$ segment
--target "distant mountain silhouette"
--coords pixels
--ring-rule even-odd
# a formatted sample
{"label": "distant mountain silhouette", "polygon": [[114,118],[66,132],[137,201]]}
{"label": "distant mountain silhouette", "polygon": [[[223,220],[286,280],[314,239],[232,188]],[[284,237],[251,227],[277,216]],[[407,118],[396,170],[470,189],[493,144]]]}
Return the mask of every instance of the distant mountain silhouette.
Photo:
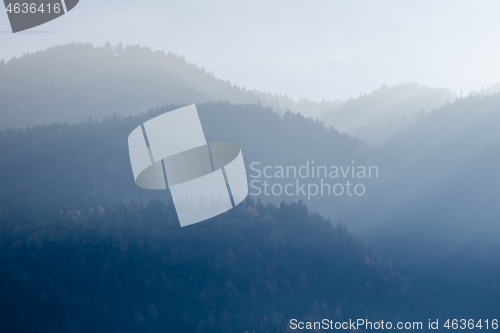
{"label": "distant mountain silhouette", "polygon": [[372,234],[374,229],[387,228],[387,231],[379,241],[387,246],[392,243],[387,241],[388,230],[401,232],[403,229],[406,237],[419,237],[433,247],[412,244],[421,252],[439,246],[447,249],[446,253],[459,249],[484,257],[482,252],[486,248],[492,247],[498,250],[499,244],[496,237],[500,232],[500,227],[497,222],[500,212],[500,207],[496,202],[500,196],[500,174],[498,170],[500,166],[500,137],[497,126],[500,122],[500,94],[492,95],[469,96],[456,101],[431,112],[428,116],[413,127],[401,133],[382,146],[388,157],[384,172],[389,176],[382,182],[376,183],[381,186],[373,190],[380,194],[369,198],[372,209],[361,213],[365,217],[369,215],[373,222],[369,225],[363,225],[362,230]]}
{"label": "distant mountain silhouette", "polygon": [[96,47],[90,44],[70,44],[54,47],[6,61],[0,61],[0,129],[10,127],[21,127],[54,122],[67,122],[77,123],[89,117],[100,119],[112,115],[138,115],[150,109],[171,104],[188,104],[212,101],[227,101],[233,103],[259,104],[265,107],[270,107],[279,114],[299,112],[307,117],[318,118],[342,132],[351,134],[371,143],[384,142],[402,129],[410,127],[427,112],[455,99],[455,94],[446,89],[430,88],[413,83],[390,87],[384,86],[369,94],[345,101],[311,101],[306,99],[294,100],[288,97],[255,90],[249,90],[218,78],[213,74],[177,55],[138,46],[107,45]]}
{"label": "distant mountain silhouette", "polygon": [[337,108],[323,112],[319,117],[327,126],[332,126],[338,130],[359,138],[370,143],[380,144],[395,136],[402,131],[411,127],[421,120],[432,110],[454,101],[458,97],[452,91],[442,88],[431,88],[414,83],[388,87],[384,86],[372,92],[347,101]]}
{"label": "distant mountain silhouette", "polygon": [[[376,319],[426,320],[430,316],[495,316],[499,300],[499,268],[497,240],[498,144],[493,139],[496,132],[498,97],[463,99],[435,112],[380,150],[298,114],[286,113],[282,116],[259,105],[235,105],[228,103],[208,103],[197,105],[208,141],[231,141],[241,146],[247,164],[257,160],[267,165],[301,165],[308,159],[323,164],[348,165],[352,160],[379,165],[382,177],[370,186],[365,197],[352,200],[327,196],[306,202],[311,208],[331,217],[328,221],[297,203],[298,197],[275,198],[262,196],[263,201],[274,199],[275,205],[246,202],[204,226],[180,229],[166,191],[143,190],[134,184],[127,147],[127,137],[131,130],[154,116],[179,107],[172,105],[132,117],[111,116],[99,122],[90,119],[79,124],[58,124],[0,131],[0,328],[10,332],[46,327],[49,332],[96,328],[98,325],[136,331],[161,328],[166,318],[180,330],[207,332],[229,331],[227,325],[243,330],[270,327],[270,331],[281,331],[291,315],[311,320],[325,316],[340,318],[359,316]],[[397,273],[341,227],[330,226],[344,221],[394,260]],[[152,197],[160,200],[144,206]],[[194,252],[205,256],[197,261]]]}
{"label": "distant mountain silhouette", "polygon": [[212,101],[228,101],[232,103],[253,103],[271,107],[277,112],[282,114],[288,111],[301,111],[305,114],[324,111],[340,103],[318,102],[303,100],[296,102],[286,96],[273,95],[269,93],[248,90],[217,78],[206,70],[186,61],[183,57],[138,46],[113,46],[109,43],[102,47],[95,47],[90,44],[71,44],[60,46],[55,46],[45,50],[0,62],[0,128],[29,126],[54,122],[78,122],[89,117],[99,118],[112,115],[138,115],[152,108],[173,104],[188,104]]}
{"label": "distant mountain silhouette", "polygon": [[[166,198],[167,193],[141,189],[134,183],[128,154],[127,139],[131,131],[145,121],[181,106],[172,105],[132,117],[109,117],[99,122],[91,119],[78,124],[61,124],[43,125],[22,129],[8,129],[0,132],[0,149],[4,157],[0,160],[0,204],[19,207],[21,212],[36,207],[55,209],[63,203],[65,207],[75,208],[90,207],[95,204],[105,202],[109,204],[131,200],[142,200],[146,202],[153,198]],[[259,161],[267,165],[303,165],[307,159],[323,163],[350,164],[352,160],[360,161],[377,160],[378,153],[364,143],[298,114],[285,113],[282,117],[270,109],[257,105],[236,105],[228,103],[206,103],[197,105],[207,140],[211,142],[232,142],[240,145],[249,172],[248,163]],[[330,207],[330,199],[324,198]],[[340,200],[333,207],[341,204]]]}

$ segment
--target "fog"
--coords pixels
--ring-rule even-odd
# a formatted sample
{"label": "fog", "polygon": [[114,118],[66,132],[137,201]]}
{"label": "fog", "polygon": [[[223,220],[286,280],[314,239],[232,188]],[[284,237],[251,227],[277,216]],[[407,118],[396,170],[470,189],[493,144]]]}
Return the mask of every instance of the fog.
{"label": "fog", "polygon": [[[0,328],[15,325],[22,331],[96,331],[95,327],[126,331],[161,331],[171,322],[182,331],[217,332],[280,330],[292,315],[304,319],[333,317],[414,320],[425,318],[492,318],[497,315],[500,297],[499,219],[500,175],[500,103],[499,3],[480,1],[359,2],[321,1],[184,2],[83,0],[73,11],[50,23],[19,34],[11,34],[6,15],[0,14],[0,250],[0,309],[9,309],[0,320]],[[126,140],[131,131],[151,118],[195,102],[207,142],[233,142],[242,148],[251,194],[244,203],[193,228],[181,228],[168,191],[143,190],[135,184]],[[279,178],[279,166],[297,169],[299,176]],[[268,182],[267,193],[255,194],[252,181]],[[374,172],[366,178],[357,176],[358,166]],[[328,195],[319,195],[319,184],[330,183]],[[324,166],[323,178],[311,166]],[[306,164],[308,177],[299,175]],[[332,188],[340,184],[342,195]]]}
{"label": "fog", "polygon": [[410,3],[391,1],[378,2],[306,1],[253,1],[249,2],[213,1],[112,1],[82,0],[74,10],[58,19],[23,33],[9,35],[10,28],[6,14],[0,14],[0,59],[7,59],[54,45],[72,42],[91,42],[99,46],[106,42],[144,45],[182,55],[189,61],[207,69],[220,78],[250,89],[277,93],[298,99],[326,100],[345,99],[375,90],[384,84],[391,86],[406,82],[417,82],[426,86],[448,88],[457,93],[462,89],[464,94],[498,82],[500,50],[497,40],[500,24],[496,16],[500,8],[500,3],[489,1],[421,1]]}

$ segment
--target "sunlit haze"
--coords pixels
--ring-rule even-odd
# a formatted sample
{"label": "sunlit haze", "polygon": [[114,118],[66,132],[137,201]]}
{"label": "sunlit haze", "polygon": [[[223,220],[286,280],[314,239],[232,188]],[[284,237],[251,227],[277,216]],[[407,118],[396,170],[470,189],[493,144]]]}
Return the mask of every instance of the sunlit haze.
{"label": "sunlit haze", "polygon": [[411,2],[389,1],[380,2],[366,1],[246,1],[117,1],[82,0],[76,10],[61,18],[22,33],[11,34],[6,12],[0,14],[0,59],[8,59],[58,44],[73,42],[91,42],[99,46],[108,41],[112,43],[137,44],[159,50],[171,51],[212,72],[218,77],[246,88],[288,95],[294,98],[323,99],[330,100],[356,97],[361,93],[367,93],[385,84],[392,85],[404,82],[415,82],[432,87],[446,87],[458,93],[461,88],[465,94],[500,81],[500,45],[498,41],[500,3],[491,1],[415,1]]}

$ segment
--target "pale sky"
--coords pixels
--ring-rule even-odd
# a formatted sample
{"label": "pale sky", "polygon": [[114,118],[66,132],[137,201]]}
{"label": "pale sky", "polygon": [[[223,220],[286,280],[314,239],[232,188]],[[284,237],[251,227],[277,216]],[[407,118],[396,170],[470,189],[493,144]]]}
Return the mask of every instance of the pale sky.
{"label": "pale sky", "polygon": [[287,95],[294,98],[323,99],[344,99],[374,90],[385,84],[392,85],[412,81],[432,87],[448,87],[457,93],[461,87],[465,93],[500,82],[500,1],[421,1],[382,1],[292,0],[282,1],[260,0],[246,1],[224,0],[220,1],[98,0],[80,0],[78,6],[64,16],[24,33],[11,34],[6,11],[0,11],[0,59],[7,59],[55,45],[73,42],[91,42],[99,46],[108,41],[112,43],[135,44],[172,52],[212,72],[218,77],[247,88]]}

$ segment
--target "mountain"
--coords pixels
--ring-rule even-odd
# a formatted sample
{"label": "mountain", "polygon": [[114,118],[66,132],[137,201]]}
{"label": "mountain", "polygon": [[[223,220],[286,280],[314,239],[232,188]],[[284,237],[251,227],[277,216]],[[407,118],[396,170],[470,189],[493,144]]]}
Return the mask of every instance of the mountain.
{"label": "mountain", "polygon": [[222,100],[234,103],[259,103],[264,106],[272,107],[276,112],[283,114],[286,110],[318,113],[340,103],[318,102],[303,100],[296,102],[286,96],[280,96],[258,91],[249,91],[228,82],[216,78],[213,74],[186,61],[183,57],[138,46],[111,46],[109,43],[102,47],[95,47],[90,44],[71,44],[54,47],[7,61],[0,61],[0,128],[32,126],[38,124],[48,124],[52,122],[67,122],[78,123],[89,117],[100,119],[114,114],[127,116],[131,114],[138,115],[152,108],[173,104],[188,104]]}
{"label": "mountain", "polygon": [[[86,209],[100,202],[115,203],[132,200],[142,200],[147,202],[153,198],[167,198],[167,192],[144,190],[135,186],[128,154],[127,138],[131,131],[144,122],[160,114],[177,108],[182,105],[172,105],[133,117],[113,116],[102,121],[88,120],[79,124],[54,124],[22,129],[8,129],[0,132],[0,147],[3,157],[0,161],[0,205],[22,207],[19,211],[30,211],[30,207],[38,209],[43,206],[47,211],[58,210],[58,206]],[[258,105],[235,105],[228,103],[207,103],[197,105],[207,142],[234,142],[242,148],[248,172],[252,162],[259,162],[265,165],[300,165],[311,159],[321,163],[350,164],[352,159],[360,162],[377,159],[377,151],[364,143],[298,114],[285,113],[282,117],[271,109]],[[265,197],[265,202],[271,200],[277,204],[287,197],[283,195],[277,198]],[[341,200],[332,207],[342,205]],[[306,199],[302,196],[294,200]]]}
{"label": "mountain", "polygon": [[96,47],[91,44],[70,44],[53,47],[6,61],[0,61],[0,129],[11,127],[21,127],[54,122],[65,122],[78,123],[89,117],[97,119],[113,115],[138,115],[150,109],[171,104],[188,104],[212,101],[226,101],[239,104],[260,104],[282,115],[288,111],[323,121],[327,125],[371,143],[380,144],[419,121],[431,110],[455,100],[456,95],[448,89],[430,88],[413,83],[390,87],[384,86],[369,94],[345,101],[311,101],[306,99],[294,100],[288,97],[255,90],[248,90],[217,78],[205,69],[189,63],[183,57],[138,46],[107,45]]}
{"label": "mountain", "polygon": [[[256,179],[249,164],[258,160],[264,166],[316,164],[350,166],[352,160],[379,166],[380,177],[368,184],[365,196],[355,197],[316,196],[310,200],[303,196],[260,196],[265,206],[255,196],[225,214],[194,227],[180,228],[167,191],[143,190],[134,184],[126,140],[131,130],[147,120],[182,105],[171,105],[136,116],[112,116],[100,121],[90,120],[77,124],[55,124],[0,131],[0,275],[0,327],[8,331],[88,331],[102,325],[108,330],[156,331],[171,323],[176,330],[208,332],[258,330],[283,331],[291,317],[304,320],[327,318],[342,320],[362,316],[370,319],[424,321],[433,318],[496,316],[500,292],[496,218],[497,176],[495,133],[499,96],[465,98],[429,114],[427,118],[379,150],[300,114],[278,114],[271,109],[252,104],[206,103],[197,106],[207,140],[236,142],[242,149],[250,180]],[[392,260],[392,264],[374,254],[374,250],[354,238],[339,221],[373,244],[375,249]],[[281,185],[289,179],[272,179]],[[322,218],[317,211],[331,218]]]}
{"label": "mountain", "polygon": [[475,283],[486,289],[490,289],[492,295],[500,296],[498,273],[500,263],[497,254],[500,249],[499,235],[500,229],[499,223],[500,209],[497,202],[500,197],[500,137],[498,131],[500,120],[500,94],[464,97],[429,113],[427,117],[410,129],[401,133],[381,147],[388,159],[382,168],[384,180],[373,184],[372,191],[355,204],[347,206],[337,217],[363,238],[368,238],[381,253],[390,253],[399,270],[409,269],[413,274],[433,274],[444,271],[449,271],[448,286],[454,285],[457,291],[468,283]]}
{"label": "mountain", "polygon": [[173,205],[169,202],[153,201],[147,206],[133,202],[112,206],[99,206],[85,211],[70,210],[46,217],[34,215],[24,220],[13,219],[8,210],[0,214],[0,329],[4,332],[88,332],[92,331],[125,332],[227,332],[285,332],[291,318],[307,321],[320,321],[325,317],[338,322],[360,317],[376,321],[380,320],[396,322],[400,318],[424,315],[413,311],[416,297],[403,277],[395,271],[341,225],[335,226],[317,214],[311,214],[303,204],[264,205],[247,200],[230,211],[201,224],[180,228]]}
{"label": "mountain", "polygon": [[498,244],[495,239],[484,240],[484,236],[497,234],[500,230],[496,221],[500,211],[495,202],[500,195],[497,184],[500,179],[500,174],[496,171],[500,165],[500,137],[496,126],[500,121],[500,94],[495,95],[471,96],[458,100],[430,113],[424,120],[386,143],[382,148],[388,157],[385,166],[388,177],[382,182],[376,183],[378,196],[369,199],[374,210],[369,212],[373,221],[372,227],[379,228],[379,223],[411,226],[417,220],[421,221],[418,228],[422,227],[422,221],[428,221],[426,239],[430,240],[433,235],[443,243],[443,234],[457,246],[472,243],[482,244]]}
{"label": "mountain", "polygon": [[481,96],[498,94],[500,91],[500,82],[498,82],[494,84],[485,88],[484,86],[479,90],[475,91],[471,91],[469,94],[469,97],[474,96]]}
{"label": "mountain", "polygon": [[[261,281],[268,294],[289,289],[282,277],[287,279],[294,293],[301,284],[293,284],[289,276],[310,282],[308,273],[328,264],[341,269],[332,253],[347,253],[360,276],[380,275],[366,289],[382,280],[390,281],[377,295],[391,306],[382,310],[382,316],[373,315],[374,299],[365,298],[361,289],[347,297],[356,301],[340,312],[386,318],[407,311],[410,320],[417,316],[446,318],[496,316],[500,298],[499,219],[500,143],[497,126],[500,120],[500,95],[491,90],[456,100],[448,90],[431,89],[414,84],[386,87],[338,106],[300,101],[304,107],[332,108],[325,116],[340,110],[334,128],[297,113],[279,111],[265,99],[213,77],[176,56],[139,47],[97,47],[73,43],[0,63],[0,109],[3,129],[0,134],[0,247],[5,255],[1,259],[0,301],[2,308],[0,325],[17,325],[19,331],[38,327],[31,315],[45,307],[59,316],[52,324],[40,319],[41,325],[53,331],[93,329],[106,320],[101,316],[112,312],[113,318],[137,319],[141,324],[122,321],[139,331],[156,330],[155,323],[173,304],[158,302],[147,290],[164,276],[177,293],[172,299],[188,298],[190,276],[186,272],[198,267],[196,262],[169,271],[154,265],[159,257],[151,243],[166,254],[165,265],[185,249],[190,253],[202,243],[196,234],[214,238],[215,245],[203,249],[212,257],[201,266],[208,277],[208,267],[216,266],[213,256],[229,257],[229,250],[215,246],[229,244],[235,258],[241,235],[268,217],[280,222],[277,229],[260,229],[249,241],[272,240],[264,246],[277,250],[266,252],[276,262],[312,247],[315,252],[300,263],[300,272],[287,271],[273,281]],[[240,229],[225,228],[215,236],[198,227],[188,229],[193,238],[182,238],[183,243],[172,242],[169,233],[148,232],[148,223],[173,230],[176,222],[167,192],[138,189],[133,180],[127,148],[128,133],[145,121],[186,104],[196,102],[207,141],[231,141],[241,146],[250,182],[256,181],[263,191],[258,195],[251,186],[251,197],[267,205],[244,202],[243,210],[214,219],[208,228],[235,221],[249,222]],[[260,300],[242,305],[257,309],[269,304],[275,313],[243,309],[219,293],[215,300],[207,296],[213,289],[200,289],[196,297],[203,293],[212,303],[198,307],[201,318],[175,308],[175,318],[182,317],[187,326],[177,325],[178,330],[225,331],[224,322],[238,323],[238,329],[259,331],[265,323],[273,322],[271,331],[281,330],[285,317],[317,318],[324,314],[320,300],[282,296],[290,304],[297,302],[297,308],[279,313],[280,302]],[[132,269],[124,270],[126,283],[113,275],[124,299],[103,295],[84,297],[74,285],[79,285],[88,292],[99,287],[112,290],[108,268],[118,260],[134,261],[141,258]],[[242,260],[237,278],[213,284],[237,298],[251,289],[242,266],[263,259],[258,256]],[[287,234],[287,223],[297,217],[299,221],[322,220],[311,239],[320,238],[317,249],[310,238],[302,249],[300,235],[307,236],[308,229],[290,227],[294,235]],[[364,184],[362,195],[318,194],[323,180],[343,189],[347,181]],[[338,290],[351,291],[349,282],[322,270],[336,289],[327,302],[329,317],[336,308]],[[372,256],[368,247],[350,239],[341,227],[325,226],[342,222],[360,238],[373,244],[377,252],[393,261],[391,265]],[[381,271],[374,271],[352,254],[355,247],[372,262],[380,262]],[[378,146],[370,145],[346,133],[359,133],[364,125]],[[71,274],[92,265],[95,252],[102,258],[82,281]],[[279,170],[291,167],[307,169],[307,175],[280,177]],[[116,249],[131,243],[138,244],[132,258]],[[210,102],[219,93],[244,103]],[[376,168],[373,178],[358,177],[354,170]],[[407,114],[408,125],[385,126]],[[390,304],[399,287],[409,294]],[[130,313],[121,308],[121,304],[142,304]],[[291,182],[296,196],[279,191]],[[317,194],[299,193],[299,182],[313,191]],[[321,241],[321,235],[340,233],[344,236]],[[50,255],[46,265],[59,274],[46,273],[41,264]],[[250,319],[233,319],[246,312],[257,314]],[[321,176],[318,168],[323,167],[335,176]],[[327,243],[338,244],[346,242],[352,247],[328,247]],[[379,134],[373,131],[366,125],[381,124]],[[103,313],[80,316],[95,307]],[[262,184],[269,182],[268,192],[277,189],[280,194],[266,193]],[[318,275],[312,284],[327,285]],[[130,235],[116,236],[122,226]],[[72,272],[64,271],[56,262],[72,268]],[[133,281],[135,272],[148,272],[138,278]],[[234,305],[233,309],[221,307],[220,303]],[[150,293],[162,295],[159,288]],[[97,324],[85,318],[98,318]],[[276,100],[278,106],[287,100]]]}
{"label": "mountain", "polygon": [[[207,103],[197,105],[207,141],[234,142],[241,147],[246,165],[249,183],[259,188],[261,192],[250,186],[251,197],[279,205],[283,201],[305,201],[310,209],[339,222],[345,223],[363,238],[387,249],[394,258],[399,256],[398,262],[405,262],[405,253],[443,259],[457,251],[467,252],[472,261],[498,247],[494,236],[498,231],[495,220],[500,213],[494,203],[499,194],[496,186],[499,142],[497,131],[499,95],[461,99],[429,114],[424,120],[378,149],[299,114],[286,113],[282,116],[259,105],[235,105],[228,103]],[[114,204],[134,200],[148,202],[152,199],[168,199],[168,193],[140,189],[136,186],[131,173],[127,142],[128,134],[143,122],[182,105],[172,105],[133,117],[112,117],[99,121],[89,120],[79,124],[55,124],[22,129],[9,129],[0,132],[0,149],[3,157],[0,161],[0,206],[17,207],[20,214],[43,209],[47,214],[59,211],[58,204],[71,209],[87,210],[99,203]],[[338,167],[337,178],[323,177],[303,178],[299,175],[280,178],[274,176],[280,167],[311,168],[315,166]],[[363,195],[320,193],[321,181],[331,184],[360,183],[366,188]],[[377,166],[372,178],[352,178],[352,166]],[[271,193],[271,186],[282,188],[292,182],[293,196]],[[317,186],[318,194],[308,197],[308,185]],[[274,171],[264,176],[262,172],[267,165]],[[304,194],[299,191],[296,182],[304,185]],[[263,185],[266,180],[270,185],[266,193]]]}
{"label": "mountain", "polygon": [[359,138],[367,142],[380,145],[399,133],[411,127],[423,119],[429,112],[455,100],[457,96],[452,91],[442,88],[431,88],[413,83],[393,86],[389,87],[385,85],[369,94],[361,95],[357,98],[349,100],[333,110],[324,111],[319,117],[327,126],[332,126],[338,130]]}

